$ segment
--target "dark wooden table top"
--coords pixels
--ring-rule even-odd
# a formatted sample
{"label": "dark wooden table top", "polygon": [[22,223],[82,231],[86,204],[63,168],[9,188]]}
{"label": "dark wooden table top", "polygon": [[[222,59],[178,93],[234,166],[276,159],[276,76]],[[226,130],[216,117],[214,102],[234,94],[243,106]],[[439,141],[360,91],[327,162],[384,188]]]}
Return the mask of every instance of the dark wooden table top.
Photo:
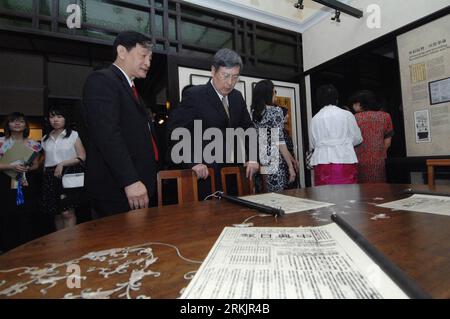
{"label": "dark wooden table top", "polygon": [[[220,200],[174,205],[131,212],[89,222],[56,232],[30,242],[0,256],[0,298],[47,298],[80,297],[139,298],[143,297],[160,298],[178,298],[208,253],[224,227],[244,222],[248,218],[254,216],[250,221],[256,226],[278,227],[315,226],[330,223],[330,214],[337,213],[366,238],[379,250],[415,281],[418,285],[435,298],[450,298],[450,217],[441,215],[403,211],[392,211],[375,205],[407,197],[402,191],[411,185],[382,184],[326,186],[286,191],[288,195],[333,203],[337,205],[310,211],[290,214],[278,218],[257,216],[259,212]],[[373,220],[374,215],[385,213],[388,218]],[[437,191],[450,192],[450,187],[438,187]],[[428,189],[425,185],[413,185],[417,189]]]}

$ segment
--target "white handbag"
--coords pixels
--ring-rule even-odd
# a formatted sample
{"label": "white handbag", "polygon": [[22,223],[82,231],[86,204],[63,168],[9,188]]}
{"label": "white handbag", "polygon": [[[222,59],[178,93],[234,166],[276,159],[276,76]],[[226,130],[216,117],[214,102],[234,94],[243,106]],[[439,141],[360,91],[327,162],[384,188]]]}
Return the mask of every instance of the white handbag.
{"label": "white handbag", "polygon": [[67,174],[63,175],[62,180],[63,189],[64,188],[76,188],[83,187],[84,185],[84,173],[75,173],[71,174]]}

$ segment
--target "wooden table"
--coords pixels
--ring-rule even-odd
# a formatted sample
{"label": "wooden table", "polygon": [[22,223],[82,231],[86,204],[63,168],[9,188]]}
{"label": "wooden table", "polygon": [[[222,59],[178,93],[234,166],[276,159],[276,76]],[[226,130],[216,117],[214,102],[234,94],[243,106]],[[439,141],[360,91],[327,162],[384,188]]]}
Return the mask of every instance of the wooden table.
{"label": "wooden table", "polygon": [[[200,264],[193,262],[203,260],[225,226],[241,223],[249,217],[257,215],[256,211],[219,200],[208,201],[141,210],[84,223],[72,228],[56,232],[30,242],[0,256],[0,298],[47,298],[80,297],[83,290],[83,297],[97,297],[124,298],[128,297],[177,298]],[[402,192],[411,185],[381,184],[326,186],[286,191],[287,195],[334,203],[335,206],[304,212],[291,214],[278,218],[257,216],[251,219],[255,226],[311,226],[327,224],[333,211],[338,213],[378,249],[413,279],[427,292],[435,298],[450,298],[450,217],[440,215],[388,210],[374,205],[410,196]],[[390,218],[373,220],[373,215],[385,213]],[[450,188],[442,187],[435,191],[449,192]],[[178,256],[176,249],[170,245],[176,246],[185,260]],[[415,186],[416,189],[428,189],[425,185]],[[104,295],[89,294],[98,291]]]}

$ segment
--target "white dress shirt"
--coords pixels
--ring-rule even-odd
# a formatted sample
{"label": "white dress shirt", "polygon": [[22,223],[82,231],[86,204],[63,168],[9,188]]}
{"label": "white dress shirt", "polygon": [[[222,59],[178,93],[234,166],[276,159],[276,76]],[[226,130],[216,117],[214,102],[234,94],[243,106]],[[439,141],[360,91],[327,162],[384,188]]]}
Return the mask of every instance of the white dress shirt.
{"label": "white dress shirt", "polygon": [[124,70],[114,63],[112,64],[119,69],[123,74],[127,80],[130,86],[130,87],[134,86],[134,82],[133,81],[134,79],[129,78],[127,74],[126,74]]}
{"label": "white dress shirt", "polygon": [[224,96],[219,93],[219,92],[215,87],[211,79],[211,84],[214,89],[219,97],[219,98],[222,102],[222,104],[225,97],[225,101],[230,108],[229,104],[228,97],[229,96]]}
{"label": "white dress shirt", "polygon": [[66,130],[63,130],[55,139],[51,134],[47,140],[42,142],[42,146],[45,152],[45,167],[50,167],[55,166],[62,162],[66,160],[77,158],[77,154],[74,146],[76,141],[79,136],[76,131],[72,131],[70,136],[68,138],[64,138],[66,135]]}
{"label": "white dress shirt", "polygon": [[358,162],[354,149],[354,147],[362,142],[361,132],[358,126],[354,115],[350,112],[333,105],[329,105],[322,108],[313,118],[311,124],[310,144],[314,151],[311,160],[311,165],[326,164],[334,163],[335,164],[350,164]]}
{"label": "white dress shirt", "polygon": [[[134,82],[133,79],[129,78],[127,74],[126,74],[124,70],[117,65],[113,63],[113,65],[119,69],[123,74],[127,80],[131,88],[132,87],[134,86]],[[150,126],[150,123],[148,123],[149,131],[150,129],[151,134],[153,134]]]}

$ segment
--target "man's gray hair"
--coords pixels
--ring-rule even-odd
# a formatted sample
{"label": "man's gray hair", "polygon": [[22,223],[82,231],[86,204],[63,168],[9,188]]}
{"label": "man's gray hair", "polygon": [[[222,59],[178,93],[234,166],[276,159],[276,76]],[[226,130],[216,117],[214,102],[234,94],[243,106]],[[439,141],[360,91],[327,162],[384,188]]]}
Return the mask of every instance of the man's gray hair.
{"label": "man's gray hair", "polygon": [[240,71],[242,71],[243,67],[243,63],[241,58],[238,53],[232,50],[227,48],[223,48],[216,52],[216,54],[215,54],[212,62],[212,66],[217,70],[221,67],[231,68],[236,66],[240,66]]}

